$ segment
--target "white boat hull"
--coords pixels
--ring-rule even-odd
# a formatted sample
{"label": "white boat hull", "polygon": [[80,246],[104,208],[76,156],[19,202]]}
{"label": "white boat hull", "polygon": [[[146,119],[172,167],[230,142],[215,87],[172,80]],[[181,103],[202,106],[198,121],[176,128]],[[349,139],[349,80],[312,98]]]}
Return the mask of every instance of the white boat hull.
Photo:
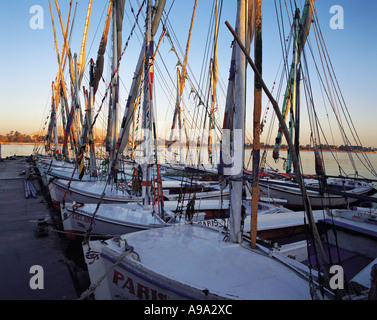
{"label": "white boat hull", "polygon": [[[286,198],[288,206],[297,207],[304,207],[301,191],[297,186],[291,186],[288,182],[287,185],[281,184],[275,184],[260,182],[260,193],[266,196],[276,198]],[[316,191],[306,190],[312,207],[316,208],[331,207],[339,207],[354,203],[358,200],[357,198],[347,197],[339,195],[325,193],[323,195]],[[350,194],[355,194],[356,196],[368,194],[373,188],[372,184],[357,182],[352,185],[349,183],[347,193]],[[334,186],[341,186],[341,180],[337,181],[334,179],[329,179],[329,183]],[[319,183],[315,180],[305,186],[314,186]]]}
{"label": "white boat hull", "polygon": [[216,231],[196,225],[181,225],[168,228],[151,230],[130,234],[121,238],[126,240],[129,246],[134,248],[135,253],[129,253],[123,260],[124,248],[119,248],[110,238],[105,245],[100,242],[90,242],[90,248],[84,244],[83,249],[92,284],[97,283],[100,277],[110,270],[106,277],[95,291],[96,300],[112,299],[161,300],[206,300],[226,299],[253,300],[261,299],[266,300],[311,299],[309,285],[307,281],[286,265],[260,252],[253,252],[245,246],[222,241],[223,235]]}
{"label": "white boat hull", "polygon": [[[52,179],[48,186],[51,198],[51,199],[57,208],[66,196],[65,200],[68,202],[87,203],[98,203],[101,196],[106,185],[106,183],[102,181],[89,182],[73,181],[71,183],[67,195],[66,190],[68,184],[68,180],[56,179]],[[141,196],[130,195],[126,190],[118,190],[107,185],[105,195],[102,201],[104,203],[125,203],[143,201]],[[217,200],[221,199],[226,200],[229,198],[229,189],[222,192],[219,190],[214,190],[201,192],[196,193],[196,201],[207,200]],[[165,198],[169,201],[178,201],[181,196],[177,193],[171,193],[169,189],[172,181],[162,181],[164,199]],[[179,185],[180,181],[174,181],[174,185],[178,185],[175,189],[179,189]],[[184,197],[187,199],[191,195],[190,193]]]}
{"label": "white boat hull", "polygon": [[[157,213],[153,213],[153,208],[144,209],[139,203],[130,203],[121,205],[102,205],[95,216],[93,223],[92,222],[96,205],[87,205],[83,207],[71,204],[61,207],[61,214],[64,230],[68,239],[73,239],[77,236],[86,233],[91,226],[90,234],[99,236],[113,236],[121,234],[127,234],[133,232],[154,228],[166,227],[172,225],[160,218]],[[173,212],[167,211],[168,215],[173,216]]]}
{"label": "white boat hull", "polygon": [[[328,210],[327,215],[324,219],[319,220],[327,226],[325,229],[327,232],[329,243],[333,245],[337,245],[341,248],[358,254],[359,255],[373,259],[377,258],[377,218],[373,209],[355,207],[354,210],[350,209],[343,209]],[[336,238],[334,235],[333,228],[336,228]]]}
{"label": "white boat hull", "polygon": [[[101,205],[96,215],[93,223],[92,234],[101,235],[110,235],[123,234],[148,229],[143,225],[130,223],[128,212],[128,208],[135,210],[141,210],[143,206],[139,203],[132,202],[125,204],[105,203]],[[60,205],[64,231],[68,234],[68,238],[72,238],[72,234],[79,234],[88,230],[90,224],[95,210],[96,204],[84,204],[86,205],[67,203],[67,206]],[[229,200],[203,200],[195,202],[192,221],[202,225],[211,226],[216,228],[222,226],[229,210]],[[166,201],[164,204],[164,209],[171,218],[174,214],[176,221],[181,222],[186,220],[185,215],[188,201],[183,203],[183,209],[181,213],[179,202],[175,201]],[[275,204],[259,202],[258,207],[258,215],[272,215],[293,212],[281,206]],[[242,201],[245,207],[246,215],[250,215],[251,209],[251,199]],[[151,215],[152,209],[146,213]]]}

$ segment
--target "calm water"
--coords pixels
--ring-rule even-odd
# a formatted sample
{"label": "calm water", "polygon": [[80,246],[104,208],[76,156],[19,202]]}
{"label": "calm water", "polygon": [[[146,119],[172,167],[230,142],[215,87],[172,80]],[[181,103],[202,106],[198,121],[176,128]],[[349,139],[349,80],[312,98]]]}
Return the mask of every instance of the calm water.
{"label": "calm water", "polygon": [[29,156],[33,153],[34,145],[8,145],[2,144],[1,147],[1,157],[4,158],[15,155],[20,156]]}
{"label": "calm water", "polygon": [[[355,170],[352,165],[349,155],[346,153],[337,153],[323,152],[326,175],[339,175],[339,164],[345,172],[350,175],[355,174]],[[33,153],[34,145],[1,145],[1,157],[3,158],[15,155],[28,156]],[[303,169],[303,172],[307,174],[312,174],[315,172],[314,165],[314,152],[300,152]],[[353,154],[352,158],[357,170],[358,174],[364,177],[377,179],[368,169],[361,160],[363,156],[362,154]],[[272,151],[269,151],[267,157],[267,162],[272,168],[277,169],[282,172],[284,172],[284,161],[280,160],[277,164],[272,158]],[[366,155],[374,168],[377,170],[377,153],[370,153]],[[251,151],[246,149],[245,164],[249,163]],[[281,154],[282,157],[286,157],[286,152],[282,151]],[[251,168],[251,159],[249,167]]]}
{"label": "calm water", "polygon": [[[359,176],[371,179],[377,179],[373,174],[368,166],[364,165],[365,161],[364,156],[368,159],[375,171],[377,171],[377,153],[359,154],[351,154],[352,160],[349,154],[340,152],[334,153],[328,152],[324,152],[323,155],[324,160],[325,172],[328,175],[354,175],[357,170]],[[308,174],[315,174],[315,159],[313,151],[301,151],[300,154],[303,173]],[[268,150],[266,161],[268,167],[279,170],[281,172],[285,172],[284,165],[284,160],[280,160],[276,163],[272,157],[272,151]],[[245,164],[247,168],[252,169],[252,165],[251,150],[245,150]],[[281,151],[279,155],[283,158],[287,158],[287,151]],[[203,156],[205,165],[209,166],[209,161],[206,165],[205,161],[209,158],[207,159],[204,151]],[[343,171],[339,172],[339,165]],[[353,162],[356,168],[355,170],[352,164]],[[168,160],[172,158],[167,156]],[[182,158],[185,159],[185,154]]]}
{"label": "calm water", "polygon": [[[369,167],[364,165],[365,161],[363,157],[367,157],[372,165],[375,171],[377,171],[377,153],[369,153],[364,155],[360,154],[352,154],[352,160],[350,158],[349,154],[340,152],[336,153],[324,152],[323,155],[326,175],[340,175],[339,164],[343,170],[341,174],[355,175],[355,170],[352,164],[353,160],[358,174],[363,177],[373,179],[377,179],[377,177],[370,172]],[[315,163],[314,152],[302,151],[300,153],[303,172],[306,174],[315,174]],[[280,160],[277,164],[272,157],[272,151],[269,151],[267,158],[267,162],[272,168],[277,169],[282,172],[284,172],[284,161]],[[287,152],[281,152],[281,157],[286,157]],[[250,150],[246,154],[250,156]]]}

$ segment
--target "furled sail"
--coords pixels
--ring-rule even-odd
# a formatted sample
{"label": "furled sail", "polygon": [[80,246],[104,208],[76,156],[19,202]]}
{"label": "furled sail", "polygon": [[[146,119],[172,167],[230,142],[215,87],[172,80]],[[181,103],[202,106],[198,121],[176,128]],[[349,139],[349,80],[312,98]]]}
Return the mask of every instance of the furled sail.
{"label": "furled sail", "polygon": [[122,36],[123,20],[124,14],[125,0],[117,0],[117,7],[116,5],[117,13],[117,28],[116,26],[117,32],[117,54],[118,60],[120,56],[122,51]]}
{"label": "furled sail", "polygon": [[[50,120],[50,127],[53,126],[54,130],[55,152],[58,153],[58,143],[57,128],[56,117],[58,109],[60,103],[61,93],[62,92],[66,95],[64,84],[64,76],[63,72],[68,50],[69,48],[67,41],[68,28],[70,19],[72,0],[70,1],[68,17],[67,18],[66,27],[64,28],[59,8],[57,1],[55,3],[57,8],[61,26],[63,34],[64,41],[61,55],[59,54],[59,50],[57,40],[55,26],[54,21],[51,4],[51,1],[49,0],[49,6],[50,10],[53,29],[57,58],[59,66],[58,73],[56,77],[56,81],[52,85],[52,90],[53,100],[52,107],[53,109]],[[65,112],[62,112],[63,117]]]}
{"label": "furled sail", "polygon": [[[142,75],[143,73],[143,67],[145,52],[145,44],[141,49],[138,62],[135,71],[129,95],[125,109],[118,140],[116,146],[116,155],[115,160],[113,164],[114,169],[119,170],[119,160],[129,140],[129,134],[133,116],[134,114],[134,104],[137,98]],[[155,4],[154,9],[152,13],[152,28],[151,33],[153,37],[156,34],[160,21],[162,13],[166,4],[166,0],[157,0]]]}
{"label": "furled sail", "polygon": [[[181,70],[177,69],[177,96],[176,103],[171,130],[169,141],[169,147],[172,142],[173,133],[177,123],[178,118],[179,141],[180,147],[180,156],[182,157],[181,137],[182,123],[182,118],[181,99],[185,85],[187,74],[187,66],[188,56],[191,39],[192,30],[194,21],[197,4],[197,0],[196,0],[194,5],[189,32],[184,60]],[[180,161],[182,164],[182,159],[181,157]]]}
{"label": "furled sail", "polygon": [[117,72],[119,65],[119,60],[121,55],[122,45],[122,31],[125,0],[113,0],[113,22],[112,26],[113,30],[113,55],[112,74],[111,93],[109,103],[108,120],[107,129],[107,133],[105,141],[106,147],[106,151],[109,152],[111,158],[115,157],[114,156],[114,152],[117,129],[117,114],[118,98],[119,74]]}
{"label": "furled sail", "polygon": [[216,93],[218,78],[218,64],[217,47],[218,29],[219,25],[218,8],[218,0],[216,2],[216,13],[215,24],[214,47],[214,54],[211,60],[211,64],[210,68],[211,74],[211,102],[209,118],[209,127],[208,148],[209,160],[212,165],[214,164],[212,150],[213,152],[213,147],[215,131],[215,116],[217,93]]}
{"label": "furled sail", "polygon": [[110,25],[112,9],[112,1],[110,1],[109,4],[106,21],[104,31],[101,40],[99,48],[95,67],[94,74],[94,95],[97,92],[100,79],[101,79],[103,73],[104,61],[104,56],[106,49],[108,36]]}
{"label": "furled sail", "polygon": [[79,87],[81,86],[81,82],[84,74],[86,59],[86,49],[87,35],[90,21],[92,6],[92,0],[89,0],[88,8],[87,13],[84,31],[83,36],[80,53],[77,65],[79,77],[78,86]]}
{"label": "furled sail", "polygon": [[[218,167],[219,171],[219,175],[224,173],[224,168],[227,167],[232,166],[232,163],[228,163],[229,159],[225,159],[224,154],[223,148],[230,148],[225,144],[223,144],[224,138],[231,143],[232,141],[232,135],[228,132],[232,131],[233,125],[233,108],[235,96],[234,90],[235,84],[235,79],[236,71],[235,64],[236,50],[237,46],[233,43],[231,63],[229,73],[227,92],[226,99],[223,124],[223,129],[227,130],[225,136],[223,131],[223,135],[221,140],[220,157],[220,162]],[[255,31],[255,4],[254,0],[252,1],[248,1],[248,6],[247,10],[248,14],[247,19],[246,42],[246,49],[249,54],[250,50],[250,45],[253,40]],[[226,152],[227,154],[230,152]]]}

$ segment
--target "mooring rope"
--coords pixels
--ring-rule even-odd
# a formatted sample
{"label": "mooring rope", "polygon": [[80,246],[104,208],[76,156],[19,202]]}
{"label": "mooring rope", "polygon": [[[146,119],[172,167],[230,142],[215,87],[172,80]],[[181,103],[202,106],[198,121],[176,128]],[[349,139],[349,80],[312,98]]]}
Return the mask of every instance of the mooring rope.
{"label": "mooring rope", "polygon": [[126,244],[126,248],[130,248],[129,250],[125,251],[111,267],[98,279],[96,283],[92,284],[86,291],[82,293],[78,300],[83,300],[88,299],[90,295],[94,293],[95,290],[107,276],[111,271],[121,263],[124,258],[132,253],[135,253],[137,257],[137,261],[140,261],[140,257],[138,253],[134,251],[134,247],[130,246],[128,246],[127,242],[128,241],[124,239],[124,240]]}

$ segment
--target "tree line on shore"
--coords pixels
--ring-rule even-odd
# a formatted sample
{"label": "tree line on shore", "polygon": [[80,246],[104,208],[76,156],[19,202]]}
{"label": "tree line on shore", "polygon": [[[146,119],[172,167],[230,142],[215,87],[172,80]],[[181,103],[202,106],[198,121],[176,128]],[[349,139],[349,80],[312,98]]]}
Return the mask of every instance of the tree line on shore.
{"label": "tree line on shore", "polygon": [[[42,143],[46,140],[46,135],[42,134],[33,134],[29,135],[27,134],[23,134],[18,131],[11,131],[5,135],[0,135],[0,142],[7,143]],[[58,144],[62,144],[64,140],[64,136],[59,134],[58,139]],[[101,142],[101,139],[95,139],[95,142]]]}
{"label": "tree line on shore", "polygon": [[[27,135],[28,134],[23,134],[18,131],[11,131],[5,135],[0,135],[0,142],[7,143],[44,143],[46,135],[37,134]],[[343,151],[376,152],[377,148],[366,147],[354,146],[349,146],[321,145],[320,148],[324,151]],[[313,147],[309,145],[304,146],[300,145],[300,150],[305,150],[309,151],[313,150]],[[273,149],[275,146],[262,143],[261,146],[262,149]],[[59,144],[63,143],[64,138],[61,134],[58,138]],[[248,142],[244,146],[248,148],[252,148],[252,143]],[[94,142],[98,143],[102,142],[100,138],[96,137]],[[283,144],[281,147],[282,150],[286,150],[287,146]],[[168,146],[168,141],[165,140],[165,145]]]}
{"label": "tree line on shore", "polygon": [[31,143],[40,142],[44,141],[45,137],[46,136],[40,135],[35,135],[31,136],[26,134],[23,134],[18,131],[11,131],[5,135],[0,135],[0,142],[5,142],[10,143],[14,142],[15,143]]}

